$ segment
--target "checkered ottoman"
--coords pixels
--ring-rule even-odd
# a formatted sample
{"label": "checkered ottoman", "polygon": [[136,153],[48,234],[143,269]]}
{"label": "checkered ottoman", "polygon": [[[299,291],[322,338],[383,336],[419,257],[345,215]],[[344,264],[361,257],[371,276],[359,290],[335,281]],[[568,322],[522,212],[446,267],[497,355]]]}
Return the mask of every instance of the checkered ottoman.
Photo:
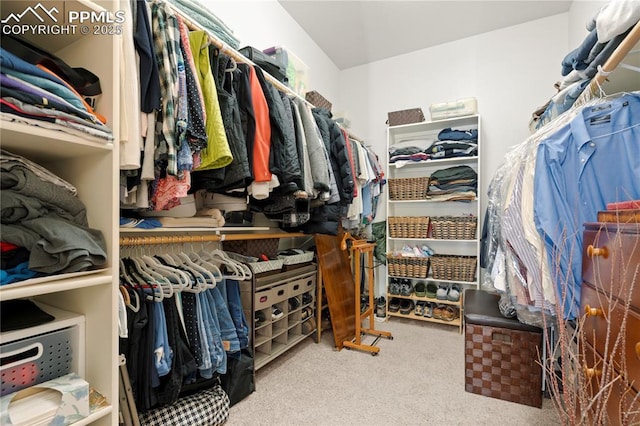
{"label": "checkered ottoman", "polygon": [[465,391],[540,408],[542,404],[542,369],[539,362],[542,351],[543,338],[542,329],[524,324],[514,319],[508,319],[502,316],[498,307],[499,296],[485,291],[469,289],[464,293],[465,342]]}

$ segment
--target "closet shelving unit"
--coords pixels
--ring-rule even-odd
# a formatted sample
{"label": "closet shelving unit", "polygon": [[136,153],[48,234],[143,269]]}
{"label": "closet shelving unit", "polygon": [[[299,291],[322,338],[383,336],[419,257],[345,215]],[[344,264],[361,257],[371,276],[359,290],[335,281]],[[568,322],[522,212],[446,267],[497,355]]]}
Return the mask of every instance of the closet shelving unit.
{"label": "closet shelving unit", "polygon": [[[387,314],[391,317],[401,317],[456,326],[462,331],[462,294],[465,288],[478,288],[479,284],[479,242],[478,233],[480,217],[480,201],[478,197],[471,202],[447,201],[438,201],[426,199],[394,200],[387,197],[387,254],[401,249],[403,245],[418,246],[427,245],[438,255],[476,256],[476,269],[474,281],[461,281],[434,279],[430,265],[427,275],[421,278],[390,275],[388,266],[386,279],[387,289]],[[431,229],[425,238],[390,238],[389,221],[391,217],[424,217],[453,216],[471,216],[477,217],[476,237],[472,239],[442,239],[432,238]],[[404,141],[415,141],[416,145],[426,148],[437,139],[438,133],[445,128],[460,130],[478,129],[478,153],[482,152],[480,140],[481,134],[479,115],[473,115],[434,121],[408,124],[388,127],[387,134],[387,148],[400,144]],[[387,179],[428,177],[437,170],[462,165],[467,165],[474,169],[480,179],[480,156],[470,156],[445,159],[433,159],[415,162],[408,162],[401,165],[390,163],[387,168]],[[459,301],[442,300],[417,296],[413,292],[409,297],[389,293],[389,284],[392,278],[409,278],[413,285],[420,281],[446,285],[453,284],[459,285],[462,291]],[[389,302],[392,298],[403,299],[410,299],[414,304],[419,301],[455,306],[460,313],[459,317],[451,321],[417,315],[413,309],[409,314],[389,311]],[[481,187],[478,181],[478,195]]]}
{"label": "closet shelving unit", "polygon": [[[102,231],[107,247],[107,265],[103,269],[78,273],[57,275],[29,280],[4,286],[0,291],[0,301],[28,298],[51,308],[56,320],[46,325],[47,330],[72,324],[81,324],[78,351],[72,358],[81,358],[77,372],[97,391],[105,397],[109,405],[94,411],[89,416],[72,425],[114,425],[118,423],[117,336],[117,309],[118,209],[118,146],[90,136],[80,137],[19,123],[0,121],[0,137],[2,149],[24,157],[41,165],[76,187],[79,199],[85,204],[89,226]],[[100,78],[102,92],[95,110],[107,118],[107,125],[113,130],[114,140],[118,142],[119,84],[119,38],[115,36],[84,34],[78,33],[52,36],[23,34],[25,38],[59,57],[72,66],[88,68]],[[63,9],[58,11],[61,17],[67,11],[113,11],[117,9],[117,2],[80,0],[66,0]],[[26,1],[3,2],[2,8],[3,16],[22,12],[34,3]],[[21,23],[42,24],[29,14],[24,14]],[[0,334],[0,342],[10,341],[14,332]],[[42,331],[42,327],[22,330],[21,334]]]}

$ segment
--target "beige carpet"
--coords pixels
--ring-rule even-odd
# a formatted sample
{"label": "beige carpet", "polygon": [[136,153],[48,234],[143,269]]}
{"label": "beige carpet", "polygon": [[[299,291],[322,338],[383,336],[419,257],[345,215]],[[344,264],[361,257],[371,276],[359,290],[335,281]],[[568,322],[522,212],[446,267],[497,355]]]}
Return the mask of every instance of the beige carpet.
{"label": "beige carpet", "polygon": [[[469,393],[464,391],[464,339],[456,327],[395,318],[388,322],[376,323],[376,329],[392,331],[395,340],[381,339],[377,344],[381,353],[375,357],[365,352],[349,350],[336,351],[333,347],[333,338],[330,332],[324,332],[322,342],[317,345],[311,337],[256,372],[256,391],[231,408],[228,425],[542,425],[556,425],[560,423],[552,402],[545,398],[541,409]],[[368,336],[364,343],[371,343],[373,338]]]}

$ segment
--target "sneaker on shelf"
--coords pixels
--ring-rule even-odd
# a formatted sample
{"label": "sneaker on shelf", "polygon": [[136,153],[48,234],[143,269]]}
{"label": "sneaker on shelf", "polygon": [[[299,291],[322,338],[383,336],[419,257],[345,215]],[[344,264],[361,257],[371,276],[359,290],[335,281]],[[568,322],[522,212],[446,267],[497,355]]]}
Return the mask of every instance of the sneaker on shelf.
{"label": "sneaker on shelf", "polygon": [[389,284],[388,289],[389,293],[395,295],[399,295],[400,293],[400,286],[399,279],[395,278],[391,278]]}
{"label": "sneaker on shelf", "polygon": [[412,300],[408,299],[402,299],[400,303],[399,312],[402,314],[407,315],[411,313],[414,309],[414,303]]}
{"label": "sneaker on shelf", "polygon": [[288,304],[289,310],[290,312],[295,310],[299,308],[301,303],[299,298],[297,297],[292,297],[288,299]]}
{"label": "sneaker on shelf", "polygon": [[413,285],[410,279],[403,279],[400,285],[400,294],[403,296],[410,296],[413,292]]}
{"label": "sneaker on shelf", "polygon": [[390,312],[398,312],[400,308],[400,299],[398,298],[391,298],[389,302],[389,308],[388,308]]}
{"label": "sneaker on shelf", "polygon": [[272,309],[272,318],[273,320],[277,320],[283,317],[284,315],[284,314],[277,306],[273,306]]}
{"label": "sneaker on shelf", "polygon": [[309,317],[312,316],[313,316],[313,309],[309,306],[308,306],[304,308],[303,309],[301,312],[301,319],[304,320]]}
{"label": "sneaker on shelf", "polygon": [[313,299],[313,296],[309,293],[304,293],[302,296],[302,304],[305,305],[312,303]]}
{"label": "sneaker on shelf", "polygon": [[265,323],[266,322],[266,318],[264,312],[262,311],[257,311],[256,310],[254,319],[255,321],[255,326],[258,327]]}
{"label": "sneaker on shelf", "polygon": [[441,300],[447,300],[447,296],[450,288],[448,284],[439,284],[438,289],[436,293],[436,299]]}

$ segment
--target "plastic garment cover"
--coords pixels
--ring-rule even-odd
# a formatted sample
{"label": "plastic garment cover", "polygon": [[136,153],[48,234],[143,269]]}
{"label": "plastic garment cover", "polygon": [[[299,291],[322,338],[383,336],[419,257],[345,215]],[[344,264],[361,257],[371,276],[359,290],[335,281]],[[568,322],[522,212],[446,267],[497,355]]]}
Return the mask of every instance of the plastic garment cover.
{"label": "plastic garment cover", "polygon": [[[513,305],[521,322],[543,328],[558,316],[562,316],[563,294],[559,294],[556,285],[552,281],[545,245],[535,226],[533,208],[535,201],[533,187],[537,148],[540,143],[574,118],[582,108],[602,102],[607,99],[594,98],[580,102],[577,106],[563,114],[537,131],[523,142],[515,146],[506,154],[503,162],[494,174],[488,189],[488,198],[483,243],[483,266],[486,270],[481,284],[482,288],[506,294]],[[503,296],[503,304],[507,300]]]}

